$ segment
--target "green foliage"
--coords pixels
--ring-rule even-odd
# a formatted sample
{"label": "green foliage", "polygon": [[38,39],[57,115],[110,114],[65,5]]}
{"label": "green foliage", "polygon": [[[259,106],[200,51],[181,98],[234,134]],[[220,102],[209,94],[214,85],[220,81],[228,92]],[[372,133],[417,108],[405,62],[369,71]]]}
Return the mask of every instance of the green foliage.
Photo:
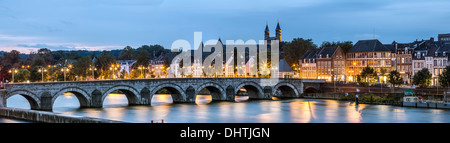
{"label": "green foliage", "polygon": [[133,66],[137,67],[141,66],[146,67],[149,65],[149,60],[150,56],[148,52],[146,50],[140,49],[139,52],[139,56],[137,58],[136,62]]}
{"label": "green foliage", "polygon": [[80,58],[79,58],[77,62],[75,62],[73,66],[74,66],[73,71],[74,75],[78,76],[79,78],[77,79],[81,80],[85,79],[89,74],[90,73],[89,70],[93,64],[93,62],[90,56],[84,56]]}
{"label": "green foliage", "polygon": [[403,78],[401,78],[400,73],[396,70],[394,70],[390,72],[388,76],[389,83],[391,83],[395,88],[395,85],[399,85],[403,84]]}
{"label": "green foliage", "polygon": [[130,60],[134,59],[137,55],[137,51],[130,46],[126,46],[120,53],[120,56],[117,58],[120,60]]}
{"label": "green foliage", "polygon": [[363,68],[360,74],[360,75],[357,76],[357,81],[361,86],[365,87],[369,86],[377,81],[377,72],[372,68],[368,66],[364,68]]}
{"label": "green foliage", "polygon": [[352,41],[344,41],[340,42],[342,41],[332,42],[324,41],[321,46],[322,47],[335,47],[339,46],[343,51],[345,54],[352,46],[353,48],[353,44]]}
{"label": "green foliage", "polygon": [[423,68],[423,69],[416,73],[413,78],[413,84],[418,85],[421,87],[427,87],[431,85],[432,75],[427,68]]}
{"label": "green foliage", "polygon": [[280,43],[280,45],[283,49],[283,54],[282,56],[291,67],[294,64],[298,64],[298,58],[302,56],[306,51],[311,50],[317,49],[317,45],[315,45],[312,41],[312,39],[295,38],[290,42],[284,42]]}
{"label": "green foliage", "polygon": [[116,58],[109,54],[108,52],[104,51],[101,55],[97,56],[96,60],[95,65],[98,71],[97,73],[99,78],[102,79],[111,79],[113,74],[112,71],[111,69],[110,71],[111,66],[116,63]]}
{"label": "green foliage", "polygon": [[40,57],[35,57],[31,64],[30,69],[31,75],[29,80],[33,82],[37,81],[41,81],[42,79],[41,74],[43,73],[39,72],[39,68],[46,67],[46,64],[44,58]]}
{"label": "green foliage", "polygon": [[440,75],[439,76],[439,82],[442,87],[449,87],[450,85],[450,66],[447,66],[444,70],[442,74]]}
{"label": "green foliage", "polygon": [[149,58],[152,59],[157,57],[162,53],[168,53],[171,51],[168,49],[166,49],[162,46],[157,44],[155,45],[143,45],[137,49],[137,51],[144,50],[150,55]]}
{"label": "green foliage", "polygon": [[18,71],[15,76],[15,80],[19,82],[25,82],[29,79],[30,75],[30,71],[29,71],[26,69],[22,69]]}
{"label": "green foliage", "polygon": [[163,71],[166,75],[168,71],[169,67],[170,69],[171,60],[170,62],[169,57],[166,56],[164,60],[163,67],[164,65]]}

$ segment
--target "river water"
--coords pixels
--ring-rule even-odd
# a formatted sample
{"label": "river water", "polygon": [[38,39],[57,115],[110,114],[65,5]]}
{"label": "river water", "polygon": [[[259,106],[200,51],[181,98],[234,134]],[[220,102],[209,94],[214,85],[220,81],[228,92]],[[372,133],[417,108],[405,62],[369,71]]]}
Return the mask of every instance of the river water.
{"label": "river water", "polygon": [[[384,105],[372,105],[362,104],[356,105],[352,102],[339,101],[333,100],[309,99],[286,99],[280,100],[275,98],[272,100],[250,100],[245,96],[236,96],[236,102],[211,102],[211,96],[207,95],[198,95],[196,104],[173,104],[172,99],[170,95],[155,95],[152,100],[151,106],[127,106],[127,100],[125,95],[119,94],[110,94],[106,99],[104,103],[104,108],[93,109],[95,108],[79,109],[79,103],[75,96],[71,94],[65,94],[62,96],[58,97],[54,105],[53,112],[76,115],[130,122],[150,123],[151,121],[160,122],[163,120],[168,123],[450,123],[450,110],[403,107]],[[19,94],[8,99],[8,107],[21,108],[30,109],[28,101]],[[22,122],[22,121],[0,118],[0,123]]]}

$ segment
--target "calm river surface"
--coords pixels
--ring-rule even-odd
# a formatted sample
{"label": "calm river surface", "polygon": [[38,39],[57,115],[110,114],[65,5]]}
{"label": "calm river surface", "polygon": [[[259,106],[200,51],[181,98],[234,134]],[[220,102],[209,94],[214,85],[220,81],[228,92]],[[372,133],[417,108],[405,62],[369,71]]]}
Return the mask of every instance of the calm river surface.
{"label": "calm river surface", "polygon": [[[127,100],[125,95],[119,94],[111,94],[105,99],[104,108],[96,109],[79,109],[79,103],[75,96],[71,94],[65,94],[57,98],[52,111],[67,114],[109,119],[128,122],[139,122],[148,123],[154,120],[159,122],[162,120],[169,123],[393,123],[450,123],[450,110],[401,107],[385,105],[370,105],[364,104],[356,105],[352,102],[348,102],[332,100],[306,99],[264,100],[248,101],[246,96],[236,96],[236,102],[211,102],[211,96],[207,95],[198,95],[196,104],[173,104],[172,99],[170,95],[157,95],[152,98],[152,106],[127,106]],[[21,108],[30,109],[28,101],[19,94],[8,99],[8,107]],[[0,118],[0,123],[7,123],[22,122],[22,121]]]}

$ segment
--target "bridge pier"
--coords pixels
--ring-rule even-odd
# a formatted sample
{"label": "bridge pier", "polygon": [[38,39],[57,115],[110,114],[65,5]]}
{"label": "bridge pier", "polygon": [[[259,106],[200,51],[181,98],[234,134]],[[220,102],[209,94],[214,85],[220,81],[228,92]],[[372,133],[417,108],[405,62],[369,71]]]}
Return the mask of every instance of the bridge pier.
{"label": "bridge pier", "polygon": [[46,92],[42,93],[41,97],[40,101],[41,100],[40,104],[41,104],[39,109],[36,110],[51,111],[52,111],[52,107],[53,105],[52,101],[52,97],[50,93],[48,91],[44,91]]}
{"label": "bridge pier", "polygon": [[225,92],[226,96],[226,101],[230,101],[234,102],[235,101],[235,97],[236,93],[234,90],[234,86],[233,88],[231,85],[227,87]]}
{"label": "bridge pier", "polygon": [[265,86],[263,90],[264,94],[264,99],[266,99],[271,100],[273,96],[273,87],[267,86]]}
{"label": "bridge pier", "polygon": [[6,95],[6,91],[4,90],[0,90],[0,107],[7,107],[7,106],[6,97],[5,99]]}
{"label": "bridge pier", "polygon": [[90,107],[93,108],[102,108],[102,103],[103,105],[102,99],[103,101],[102,97],[102,93],[98,90],[97,89],[93,91],[91,95],[90,103]]}
{"label": "bridge pier", "polygon": [[151,94],[150,90],[146,87],[144,88],[140,91],[140,98],[141,96],[140,103],[142,105],[150,105],[151,103]]}
{"label": "bridge pier", "polygon": [[[185,96],[183,96],[181,95],[181,96],[174,96],[174,97],[181,97],[181,98],[173,98],[173,101],[174,103],[195,103],[196,94],[195,96],[196,92],[195,89],[192,86],[189,86],[186,90],[185,92]],[[184,97],[184,99],[182,97]]]}

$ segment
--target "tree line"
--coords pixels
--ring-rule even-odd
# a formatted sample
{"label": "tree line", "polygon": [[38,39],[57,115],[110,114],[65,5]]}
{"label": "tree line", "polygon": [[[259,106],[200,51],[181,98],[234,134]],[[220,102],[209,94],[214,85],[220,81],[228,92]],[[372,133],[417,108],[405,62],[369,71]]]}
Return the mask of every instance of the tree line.
{"label": "tree line", "polygon": [[36,52],[31,52],[26,59],[23,59],[20,52],[16,50],[12,50],[11,52],[3,52],[0,56],[0,81],[4,82],[8,81],[11,82],[14,73],[14,82],[20,82],[55,81],[62,81],[65,79],[68,81],[92,79],[110,79],[117,75],[123,76],[119,78],[125,78],[124,76],[128,76],[130,78],[135,78],[141,76],[140,72],[133,70],[133,73],[127,74],[123,73],[113,72],[112,68],[118,68],[116,65],[117,60],[135,60],[137,61],[132,68],[137,70],[138,67],[148,67],[149,60],[158,56],[162,53],[167,53],[169,50],[160,45],[144,45],[136,49],[135,49],[130,46],[126,46],[124,49],[120,50],[107,51],[103,51],[100,53],[97,51],[63,51],[61,50],[55,51],[45,48],[40,49]]}

